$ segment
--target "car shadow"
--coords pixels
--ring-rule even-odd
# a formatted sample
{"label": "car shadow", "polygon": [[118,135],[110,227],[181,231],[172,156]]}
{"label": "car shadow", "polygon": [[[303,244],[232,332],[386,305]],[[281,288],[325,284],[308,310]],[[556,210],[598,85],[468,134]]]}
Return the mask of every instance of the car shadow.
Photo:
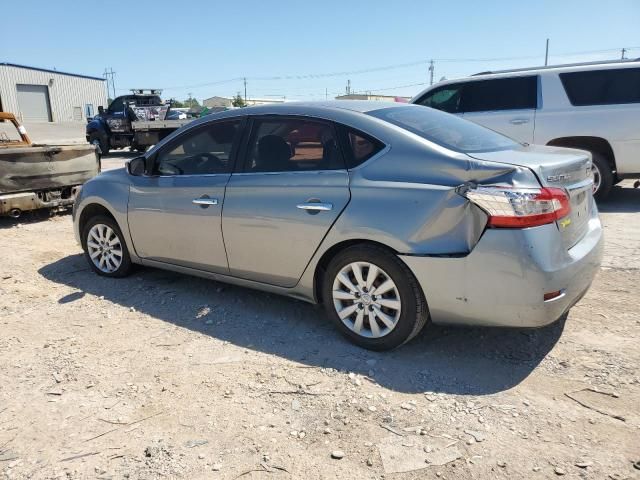
{"label": "car shadow", "polygon": [[158,269],[141,268],[128,278],[112,279],[98,276],[91,271],[81,254],[66,257],[40,268],[39,272],[45,279],[77,289],[78,293],[63,296],[58,302],[66,303],[90,294],[161,320],[246,348],[274,355],[307,365],[357,373],[369,377],[382,386],[396,391],[411,393],[430,391],[466,395],[485,395],[509,389],[524,380],[546,356],[561,336],[564,326],[564,319],[540,329],[461,328],[430,326],[409,344],[388,352],[371,352],[355,346],[344,339],[325,317],[322,308],[297,300]]}
{"label": "car shadow", "polygon": [[640,188],[635,188],[628,186],[624,187],[620,186],[614,186],[606,199],[597,203],[599,211],[603,213],[633,213],[640,212]]}

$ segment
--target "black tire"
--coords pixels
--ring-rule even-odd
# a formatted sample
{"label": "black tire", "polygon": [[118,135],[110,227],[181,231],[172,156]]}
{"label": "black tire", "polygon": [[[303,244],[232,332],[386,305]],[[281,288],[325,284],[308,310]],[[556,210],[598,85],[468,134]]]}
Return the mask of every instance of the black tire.
{"label": "black tire", "polygon": [[110,149],[108,140],[107,136],[98,132],[93,132],[90,134],[89,141],[90,144],[97,144],[101,152],[101,156],[105,156],[108,155]]}
{"label": "black tire", "polygon": [[[118,225],[112,218],[100,214],[89,219],[83,228],[81,240],[86,260],[94,272],[101,276],[110,277],[125,277],[131,273],[133,266],[124,237]],[[103,225],[109,227],[117,237],[121,248],[121,260],[119,266],[112,271],[101,270],[93,261],[90,254],[88,245],[90,232],[95,225]]]}
{"label": "black tire", "polygon": [[598,200],[603,200],[608,196],[614,183],[614,176],[610,164],[604,156],[596,152],[591,152],[592,156],[593,166],[595,170],[594,175],[599,175],[600,181],[600,185],[594,192],[594,197]]}
{"label": "black tire", "polygon": [[[379,351],[393,349],[408,342],[420,332],[429,319],[427,302],[415,277],[408,267],[392,252],[380,246],[365,244],[350,247],[339,253],[330,262],[323,277],[322,294],[323,302],[328,316],[335,324],[339,331],[355,344],[366,349]],[[385,335],[375,338],[368,337],[357,333],[346,325],[341,319],[334,304],[333,291],[337,275],[345,268],[355,262],[364,262],[375,265],[381,269],[383,274],[390,278],[394,283],[401,302],[400,312],[394,327]],[[368,313],[363,322],[370,328]],[[344,300],[354,304],[360,300]],[[366,301],[374,301],[368,297]],[[353,321],[347,318],[348,323]]]}

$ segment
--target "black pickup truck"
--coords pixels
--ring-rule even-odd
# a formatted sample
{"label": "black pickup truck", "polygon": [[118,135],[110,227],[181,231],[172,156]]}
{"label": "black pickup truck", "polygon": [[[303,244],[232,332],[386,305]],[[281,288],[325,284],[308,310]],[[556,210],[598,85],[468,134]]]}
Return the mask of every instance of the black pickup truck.
{"label": "black pickup truck", "polygon": [[102,155],[107,155],[110,150],[129,147],[142,153],[150,146],[155,144],[174,131],[193,119],[170,120],[171,104],[163,102],[160,97],[160,90],[151,90],[132,90],[132,94],[118,97],[113,100],[106,110],[102,106],[98,107],[99,114],[89,121],[86,127],[86,138],[88,142],[99,147]]}

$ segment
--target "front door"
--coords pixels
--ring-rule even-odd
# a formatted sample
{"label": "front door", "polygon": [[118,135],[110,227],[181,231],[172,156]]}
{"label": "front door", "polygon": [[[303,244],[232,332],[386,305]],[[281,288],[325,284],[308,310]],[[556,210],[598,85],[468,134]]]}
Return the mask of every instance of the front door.
{"label": "front door", "polygon": [[221,217],[226,187],[232,170],[235,151],[241,129],[241,120],[215,122],[188,130],[161,149],[154,158],[151,174],[147,176],[133,177],[128,206],[129,225],[136,253],[142,258],[219,273],[228,273],[228,266],[221,229]]}
{"label": "front door", "polygon": [[284,287],[295,286],[316,250],[333,224],[349,201],[348,173],[337,143],[334,127],[331,123],[307,118],[271,117],[254,118],[243,168],[231,176],[226,192],[222,224],[231,275]]}

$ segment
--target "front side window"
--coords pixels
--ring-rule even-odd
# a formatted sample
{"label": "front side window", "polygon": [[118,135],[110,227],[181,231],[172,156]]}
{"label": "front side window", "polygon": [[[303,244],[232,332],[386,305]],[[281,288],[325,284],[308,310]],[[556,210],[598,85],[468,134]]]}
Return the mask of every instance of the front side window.
{"label": "front side window", "polygon": [[496,111],[524,109],[535,109],[537,105],[537,76],[527,76],[525,77],[518,77],[494,79],[469,82],[465,86],[461,104],[461,110],[466,113],[471,112]]}
{"label": "front side window", "polygon": [[328,123],[303,119],[256,119],[248,148],[248,156],[245,166],[245,172],[276,172],[295,171],[332,170],[345,168],[344,162],[339,150],[333,126]]}
{"label": "front side window", "polygon": [[509,138],[491,130],[456,116],[448,114],[432,109],[410,106],[394,107],[368,112],[368,114],[386,121],[420,136],[431,142],[452,150],[464,153],[472,153],[510,149],[518,147],[517,143]]}
{"label": "front side window", "polygon": [[621,69],[598,70],[561,73],[560,77],[568,97],[572,105],[577,106],[617,104],[640,103],[640,68],[627,68]]}
{"label": "front side window", "polygon": [[454,85],[447,85],[436,89],[428,93],[417,101],[416,104],[433,108],[450,113],[458,113],[460,110],[460,105],[461,93],[463,85],[461,84]]}
{"label": "front side window", "polygon": [[119,98],[114,99],[109,106],[108,110],[112,113],[122,112],[124,108],[124,104],[123,99],[122,97],[117,97]]}
{"label": "front side window", "polygon": [[236,137],[240,130],[240,120],[221,122],[196,128],[175,139],[171,144],[158,153],[155,163],[155,175],[198,175],[231,173],[232,167],[232,151]]}

